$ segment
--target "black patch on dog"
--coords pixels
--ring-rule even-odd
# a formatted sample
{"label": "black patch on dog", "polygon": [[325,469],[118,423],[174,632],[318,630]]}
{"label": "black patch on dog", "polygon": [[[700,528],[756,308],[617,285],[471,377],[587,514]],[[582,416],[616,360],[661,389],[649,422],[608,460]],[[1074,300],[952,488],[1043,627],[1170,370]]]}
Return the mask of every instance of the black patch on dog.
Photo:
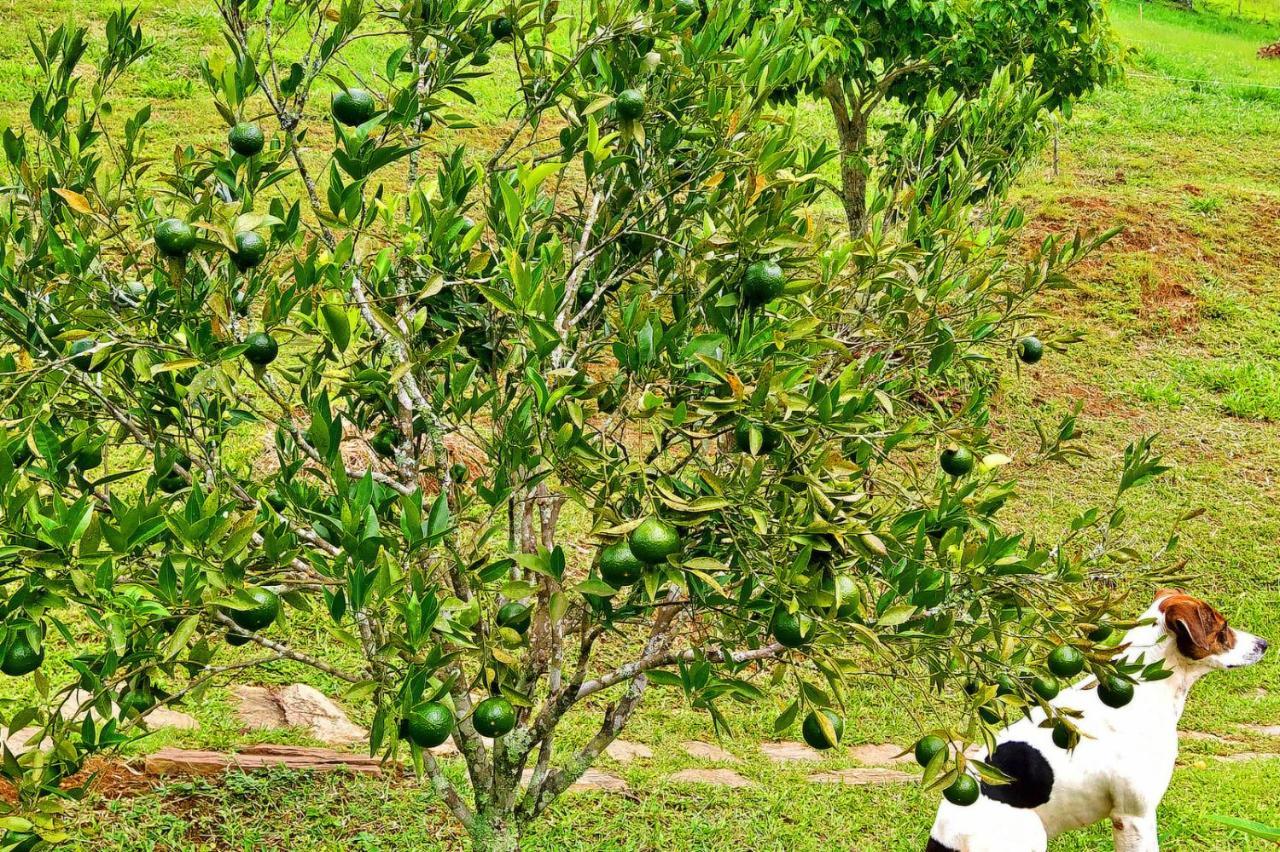
{"label": "black patch on dog", "polygon": [[924,852],[957,852],[959,851],[941,843],[934,838],[930,837],[929,841]]}
{"label": "black patch on dog", "polygon": [[997,784],[980,783],[982,794],[993,800],[1018,808],[1035,808],[1049,801],[1054,781],[1054,773],[1049,763],[1037,749],[1022,741],[1008,741],[1000,744],[988,761],[1014,780],[1010,784]]}

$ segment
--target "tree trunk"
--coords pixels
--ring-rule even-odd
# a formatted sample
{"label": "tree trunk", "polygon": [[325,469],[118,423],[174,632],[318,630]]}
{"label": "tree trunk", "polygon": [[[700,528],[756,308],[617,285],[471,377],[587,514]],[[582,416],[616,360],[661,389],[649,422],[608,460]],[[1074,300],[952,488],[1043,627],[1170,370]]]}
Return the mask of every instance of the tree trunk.
{"label": "tree trunk", "polygon": [[478,813],[470,830],[473,852],[518,852],[521,847],[520,832],[514,813],[501,813],[496,808]]}
{"label": "tree trunk", "polygon": [[866,118],[858,101],[851,98],[847,89],[837,78],[831,77],[824,84],[823,91],[831,107],[839,138],[841,179],[842,183],[841,200],[845,212],[850,234],[854,236],[861,234],[865,227],[867,174],[864,167],[863,154],[866,143]]}

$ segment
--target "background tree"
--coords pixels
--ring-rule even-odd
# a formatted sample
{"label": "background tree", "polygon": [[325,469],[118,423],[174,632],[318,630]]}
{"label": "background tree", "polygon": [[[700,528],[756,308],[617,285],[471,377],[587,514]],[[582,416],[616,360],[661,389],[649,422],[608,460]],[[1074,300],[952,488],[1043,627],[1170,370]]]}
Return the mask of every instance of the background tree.
{"label": "background tree", "polygon": [[[807,77],[809,58],[796,13],[593,1],[565,16],[553,0],[516,6],[409,2],[389,8],[252,0],[223,6],[228,55],[209,59],[203,74],[229,129],[227,147],[179,149],[160,161],[147,153],[148,108],[124,117],[109,109],[112,86],[151,48],[129,12],[114,14],[90,69],[84,29],[41,31],[31,42],[44,78],[32,96],[29,127],[3,133],[6,179],[0,218],[0,406],[0,517],[4,672],[31,678],[30,697],[2,708],[7,729],[38,725],[49,747],[5,757],[0,768],[20,792],[4,825],[10,846],[29,849],[57,839],[58,784],[94,752],[126,743],[140,714],[191,698],[239,670],[290,659],[350,684],[348,699],[367,703],[372,754],[406,753],[481,849],[508,849],[623,729],[652,682],[679,688],[723,728],[723,701],[777,701],[779,732],[796,726],[818,747],[837,742],[849,680],[891,671],[906,701],[932,709],[937,724],[920,750],[926,780],[962,800],[977,774],[999,776],[963,751],[1012,714],[1045,701],[1055,676],[1081,670],[1128,680],[1161,675],[1089,634],[1120,602],[1107,580],[1146,564],[1120,532],[1122,494],[1162,468],[1146,441],[1131,446],[1111,504],[1083,512],[1057,541],[1043,544],[1002,528],[995,516],[1015,487],[985,438],[995,357],[1040,358],[1032,298],[1068,284],[1067,272],[1108,236],[1049,238],[1024,261],[1008,251],[1021,221],[1015,210],[976,225],[972,205],[981,175],[945,146],[985,150],[1001,115],[1023,121],[1041,106],[1017,93],[974,100],[895,142],[902,163],[931,164],[889,191],[931,201],[855,242],[822,224],[823,170],[835,154],[769,106]],[[478,149],[457,144],[476,81],[500,52],[520,80],[505,135]],[[1042,437],[1041,461],[1080,454],[1071,417]],[[429,748],[451,737],[467,762],[465,784],[444,773]],[[348,45],[371,37],[389,46],[376,68],[351,65]],[[557,739],[569,715],[598,719],[585,741]],[[59,713],[74,686],[91,692],[94,712]],[[963,711],[947,712],[939,690],[968,683]],[[268,440],[270,463],[229,451]],[[1049,717],[1071,745],[1071,716]],[[49,648],[66,667],[41,665]]]}
{"label": "background tree", "polygon": [[[1118,71],[1118,49],[1111,36],[1102,3],[1092,0],[980,0],[976,2],[860,0],[850,3],[803,0],[804,20],[798,32],[813,58],[802,82],[777,94],[793,102],[802,95],[827,101],[834,119],[840,151],[841,200],[851,233],[860,233],[867,224],[867,179],[881,163],[868,148],[868,132],[874,112],[886,101],[901,107],[893,119],[911,124],[929,118],[932,93],[947,92],[960,101],[979,95],[1000,68],[1026,69],[1017,79],[1043,98],[1042,110],[1067,112],[1075,99],[1107,81]],[[1014,163],[1026,160],[1026,149],[1010,150]],[[755,6],[762,11],[777,5],[770,0],[756,0]]]}

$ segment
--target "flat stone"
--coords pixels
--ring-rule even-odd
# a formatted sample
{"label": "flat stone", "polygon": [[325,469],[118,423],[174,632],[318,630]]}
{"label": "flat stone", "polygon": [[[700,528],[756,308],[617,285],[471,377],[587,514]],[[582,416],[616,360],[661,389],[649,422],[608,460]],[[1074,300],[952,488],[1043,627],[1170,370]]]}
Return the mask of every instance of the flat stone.
{"label": "flat stone", "polygon": [[377,775],[383,774],[384,768],[399,769],[396,765],[384,766],[380,758],[319,748],[264,744],[251,747],[233,754],[201,750],[163,749],[144,758],[145,772],[150,775],[188,775],[203,776],[220,775],[231,769],[246,771],[276,767],[304,771],[327,772],[338,771]]}
{"label": "flat stone", "polygon": [[739,758],[715,745],[699,741],[686,741],[681,743],[681,746],[689,756],[703,760],[732,763],[739,763]]}
{"label": "flat stone", "polygon": [[33,744],[33,740],[39,735],[41,729],[37,726],[29,726],[10,733],[0,728],[0,742],[16,756],[20,755],[33,747],[38,749],[42,749],[49,744],[49,740],[42,740]]}
{"label": "flat stone", "polygon": [[368,733],[361,727],[352,723],[343,710],[323,693],[305,684],[292,684],[281,690],[276,697],[286,722],[290,726],[306,727],[317,740],[333,744],[351,744],[367,741]]}
{"label": "flat stone", "polygon": [[807,780],[812,783],[831,783],[858,786],[877,785],[901,783],[910,783],[916,780],[914,775],[897,770],[878,768],[853,768],[836,771],[816,774],[808,776]]}
{"label": "flat stone", "polygon": [[782,741],[784,742],[767,742],[759,744],[761,752],[772,761],[780,763],[793,762],[819,762],[823,759],[819,752],[802,743],[796,742]]}
{"label": "flat stone", "polygon": [[200,726],[198,721],[193,717],[183,712],[164,707],[156,707],[143,717],[143,724],[150,729],[164,727],[182,730],[197,730]]}
{"label": "flat stone", "polygon": [[286,726],[284,712],[271,691],[263,687],[255,686],[237,685],[231,689],[238,702],[236,710],[237,717],[245,729],[252,730],[278,729]]}
{"label": "flat stone", "polygon": [[[568,788],[568,792],[585,792],[592,791],[623,792],[627,791],[628,786],[626,781],[612,774],[594,769],[588,769]],[[533,777],[533,769],[526,769],[522,774],[522,783],[527,786]]]}
{"label": "flat stone", "polygon": [[755,786],[753,782],[730,769],[686,769],[669,776],[667,780],[680,783],[693,783],[738,788]]}
{"label": "flat stone", "polygon": [[1179,738],[1190,741],[1200,741],[1223,742],[1224,738],[1217,735],[1205,732],[1190,730],[1178,731]]}
{"label": "flat stone", "polygon": [[1256,760],[1276,759],[1280,759],[1280,753],[1272,753],[1247,751],[1228,755],[1220,755],[1216,757],[1220,760],[1227,762],[1248,762]]}
{"label": "flat stone", "polygon": [[613,759],[624,764],[629,763],[635,759],[651,759],[653,755],[652,749],[642,744],[623,740],[614,740],[606,749],[606,754]]}
{"label": "flat stone", "polygon": [[1269,737],[1280,737],[1280,725],[1237,724],[1237,728],[1256,734]]}
{"label": "flat stone", "polygon": [[848,752],[853,759],[861,763],[871,765],[908,763],[913,761],[911,754],[902,754],[902,749],[895,744],[887,743],[885,744],[864,744],[851,747]]}

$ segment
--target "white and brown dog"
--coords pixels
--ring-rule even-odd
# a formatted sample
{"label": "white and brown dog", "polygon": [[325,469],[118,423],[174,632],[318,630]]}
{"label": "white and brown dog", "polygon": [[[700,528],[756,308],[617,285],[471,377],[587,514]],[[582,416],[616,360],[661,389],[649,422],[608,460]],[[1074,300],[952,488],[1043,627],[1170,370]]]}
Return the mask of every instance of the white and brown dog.
{"label": "white and brown dog", "polygon": [[1109,818],[1112,823],[1115,849],[1121,852],[1157,852],[1159,845],[1155,812],[1170,782],[1178,748],[1177,727],[1190,687],[1208,671],[1250,665],[1260,660],[1268,646],[1265,640],[1228,626],[1225,618],[1208,604],[1178,591],[1161,591],[1142,619],[1152,621],[1126,633],[1127,656],[1135,660],[1142,653],[1148,663],[1161,658],[1172,677],[1138,684],[1132,701],[1118,710],[1102,704],[1090,678],[1060,693],[1051,704],[1082,711],[1077,726],[1082,736],[1075,750],[1067,751],[1054,745],[1050,728],[1038,727],[1046,715],[1039,708],[1001,733],[989,761],[1014,780],[1010,784],[981,784],[982,794],[976,803],[965,808],[943,801],[932,829],[926,852],[1041,852],[1055,835]]}

